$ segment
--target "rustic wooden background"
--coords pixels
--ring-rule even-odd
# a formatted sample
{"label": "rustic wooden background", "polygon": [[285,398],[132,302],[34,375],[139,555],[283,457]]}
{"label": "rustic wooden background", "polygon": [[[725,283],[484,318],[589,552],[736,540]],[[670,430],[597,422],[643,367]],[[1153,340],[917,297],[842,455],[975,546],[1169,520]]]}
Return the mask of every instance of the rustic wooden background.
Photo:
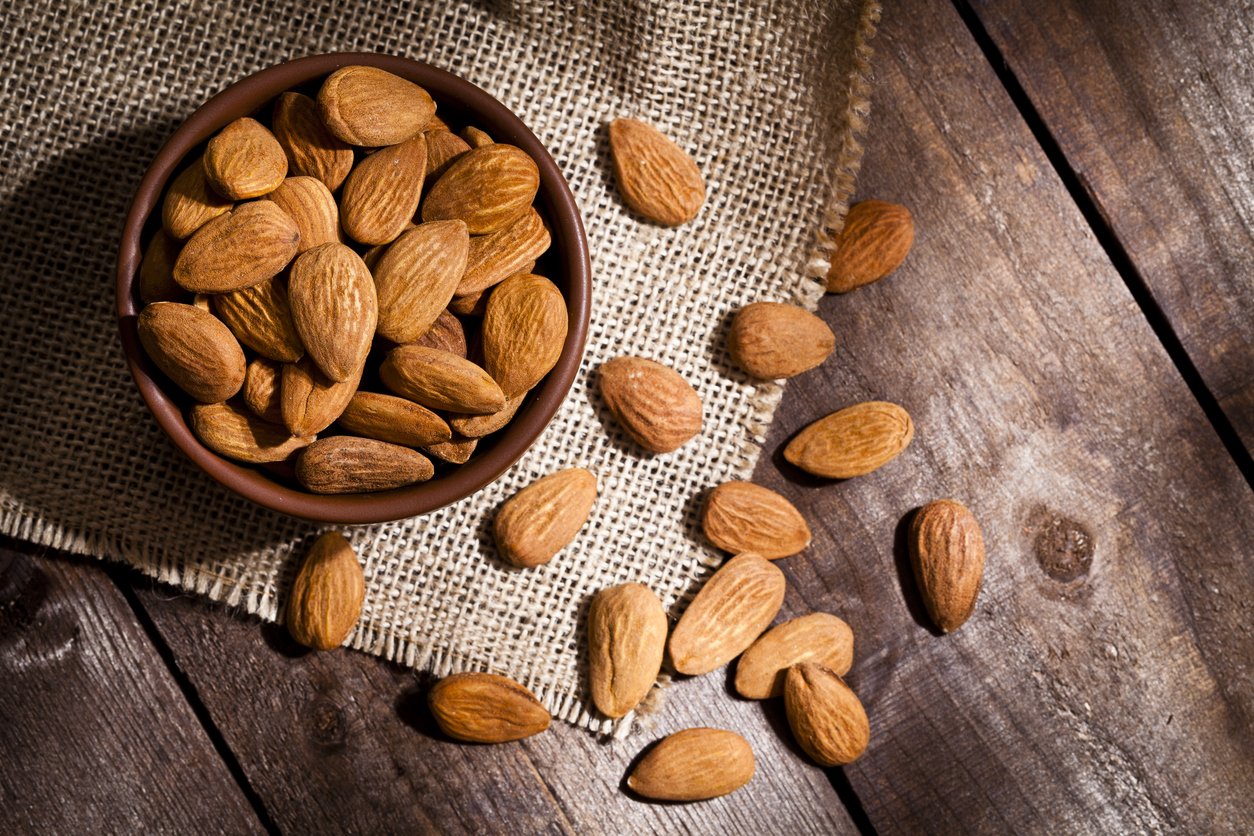
{"label": "rustic wooden background", "polygon": [[[787,615],[823,608],[847,618],[858,637],[852,683],[872,716],[873,744],[857,764],[825,772],[808,765],[788,737],[780,705],[738,701],[721,673],[675,684],[651,731],[625,742],[605,742],[565,725],[525,742],[484,749],[442,740],[424,709],[424,682],[408,671],[357,653],[306,654],[270,628],[113,567],[6,542],[0,556],[0,832],[772,832],[1249,832],[1254,829],[1254,495],[1254,7],[1246,0],[1164,2],[977,0],[889,2],[876,42],[873,114],[858,195],[907,203],[920,229],[914,253],[894,278],[821,305],[839,340],[833,360],[789,385],[756,479],[790,496],[813,522],[815,545],[781,564],[790,579]],[[902,525],[912,508],[940,495],[963,498],[982,520],[990,552],[984,592],[974,619],[954,636],[937,637],[923,625],[902,552]],[[738,729],[752,741],[761,766],[751,785],[726,799],[684,806],[641,803],[619,788],[630,761],[649,739],[696,723]],[[868,478],[823,485],[788,468],[777,451],[795,430],[833,408],[872,397],[900,401],[916,419],[917,439],[901,460]]]}

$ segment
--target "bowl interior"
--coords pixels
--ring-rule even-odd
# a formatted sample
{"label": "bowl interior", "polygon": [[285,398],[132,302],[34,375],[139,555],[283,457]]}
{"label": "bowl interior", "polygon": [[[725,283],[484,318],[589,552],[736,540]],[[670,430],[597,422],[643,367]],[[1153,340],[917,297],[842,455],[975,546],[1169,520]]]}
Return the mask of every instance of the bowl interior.
{"label": "bowl interior", "polygon": [[[175,445],[214,479],[251,500],[269,508],[307,519],[344,524],[381,522],[423,514],[470,495],[499,477],[536,440],[561,404],[577,372],[583,352],[590,311],[591,273],[584,230],[575,200],[556,163],[533,133],[507,108],[478,87],[445,71],[409,59],[368,53],[347,53],[308,57],[265,70],[236,83],[205,103],[170,137],[146,172],[127,216],[118,256],[117,303],[121,341],[135,382],[154,417]],[[280,93],[295,89],[313,95],[323,77],[344,65],[374,65],[422,85],[438,103],[438,113],[452,125],[474,124],[499,141],[519,146],[535,160],[540,170],[540,186],[535,205],[551,230],[552,245],[535,269],[563,290],[569,312],[568,337],[557,365],[533,391],[508,427],[482,440],[470,461],[421,484],[370,494],[317,495],[287,483],[291,471],[280,465],[271,473],[225,459],[198,442],[183,416],[191,401],[159,372],[140,348],[135,319],[141,307],[135,279],[144,246],[160,226],[160,207],[165,186],[220,128],[238,117],[269,113],[269,105]]]}

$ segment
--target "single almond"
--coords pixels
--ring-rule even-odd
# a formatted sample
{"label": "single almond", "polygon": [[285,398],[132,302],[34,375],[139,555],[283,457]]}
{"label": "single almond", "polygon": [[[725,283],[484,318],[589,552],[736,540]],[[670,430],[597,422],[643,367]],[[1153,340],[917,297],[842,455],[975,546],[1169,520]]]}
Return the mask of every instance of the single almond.
{"label": "single almond", "polygon": [[340,230],[338,207],[331,192],[320,179],[309,176],[294,176],[286,179],[266,197],[281,207],[295,221],[300,233],[299,254],[322,244],[342,241]]}
{"label": "single almond", "polygon": [[467,260],[464,273],[456,289],[456,296],[466,296],[480,292],[524,270],[529,271],[535,260],[548,250],[551,242],[550,235],[539,214],[533,208],[526,211],[510,224],[490,234],[477,236],[470,240]]}
{"label": "single almond", "polygon": [[985,551],[981,529],[973,514],[961,503],[948,499],[932,501],[916,512],[910,526],[910,555],[921,595],[932,621],[944,632],[952,632],[964,624],[973,612],[982,585]]}
{"label": "single almond", "polygon": [[283,422],[294,435],[309,435],[321,432],[340,417],[357,389],[363,369],[359,369],[344,381],[338,382],[326,377],[309,358],[305,357],[296,363],[286,364],[282,367],[281,410]]}
{"label": "single almond", "polygon": [[591,472],[581,468],[571,468],[545,476],[520,491],[503,504],[494,521],[494,533],[498,551],[505,561],[518,568],[533,568],[546,563],[573,540],[588,518],[597,495],[597,479]]}
{"label": "single almond", "polygon": [[450,737],[463,742],[486,743],[501,743],[530,737],[546,730],[551,722],[551,715],[529,690],[506,677],[484,673],[460,673],[446,677],[433,686],[428,697],[429,706],[441,730]]}
{"label": "single almond", "polygon": [[468,360],[449,353],[417,345],[406,345],[392,350],[381,365],[380,375],[385,385],[394,392],[431,409],[472,414],[495,413],[504,407],[506,398],[500,387],[486,371]]}
{"label": "single almond", "polygon": [[446,123],[437,112],[431,118],[424,130],[428,132],[438,131],[452,132],[452,128]]}
{"label": "single almond", "polygon": [[322,371],[332,380],[343,381],[358,371],[365,362],[376,329],[378,306],[374,281],[362,259],[350,247],[337,243],[327,243],[314,248],[297,257],[290,270],[289,295],[293,322],[306,351]]}
{"label": "single almond", "polygon": [[324,82],[318,93],[318,107],[324,123],[336,137],[353,145],[372,147],[386,146],[404,142],[417,135],[426,128],[437,107],[431,97],[421,86],[389,72],[370,66],[347,66],[335,71]]}
{"label": "single almond", "polygon": [[504,407],[496,412],[483,415],[468,415],[452,414],[449,418],[449,425],[458,434],[467,438],[481,438],[501,429],[510,422],[527,396],[528,392],[524,392],[508,399]]}
{"label": "single almond", "polygon": [[223,456],[246,463],[266,463],[286,460],[296,451],[308,445],[314,438],[292,436],[284,427],[266,422],[249,411],[231,403],[198,404],[191,409],[189,422],[196,436],[208,447]]}
{"label": "single almond", "polygon": [[776,559],[796,554],[806,548],[811,540],[811,533],[804,517],[786,498],[767,488],[743,481],[732,481],[719,486],[712,491],[704,507],[702,523],[706,535],[716,547],[735,554],[751,551],[769,559]]}
{"label": "single almond", "polygon": [[447,310],[438,315],[435,321],[428,330],[414,340],[414,344],[449,352],[463,358],[467,357],[467,342],[464,329],[459,319]]}
{"label": "single almond", "polygon": [[826,280],[827,289],[832,292],[844,293],[886,277],[899,267],[910,251],[914,236],[914,223],[910,212],[905,206],[877,200],[867,200],[854,205],[847,214],[844,226],[836,239],[835,250]]}
{"label": "single almond", "polygon": [[412,221],[421,198],[426,164],[426,139],[420,134],[407,141],[381,149],[363,159],[353,170],[344,183],[340,201],[341,221],[344,232],[357,242],[369,245],[389,243],[398,237]]}
{"label": "single almond", "polygon": [[562,292],[548,279],[532,274],[518,274],[499,284],[489,297],[482,325],[484,367],[509,398],[530,390],[550,371],[560,358],[565,344],[568,326],[568,313]]}
{"label": "single almond", "polygon": [[358,621],[365,594],[364,574],[359,560],[350,543],[338,532],[327,532],[317,539],[303,561],[290,590],[286,613],[288,631],[298,643],[322,652],[339,647],[346,640]]}
{"label": "single almond", "polygon": [[477,446],[478,438],[463,438],[455,435],[450,441],[434,445],[430,445],[423,448],[425,452],[445,462],[458,465],[466,463],[472,456]]}
{"label": "single almond", "polygon": [[803,662],[790,668],[786,676],[784,694],[786,712],[794,737],[805,752],[819,765],[830,767],[851,763],[864,752],[869,742],[870,732],[869,722],[863,706],[854,693],[834,671],[814,662]]}
{"label": "single almond", "polygon": [[702,425],[702,402],[693,387],[674,370],[653,360],[637,357],[619,357],[606,362],[600,367],[600,391],[607,406],[627,435],[644,448],[655,453],[666,453],[678,448],[700,432]]}
{"label": "single almond", "polygon": [[706,188],[700,170],[692,157],[654,127],[636,119],[619,118],[609,125],[610,146],[618,188],[624,200],[630,208],[648,220],[667,226],[678,226],[695,218],[705,200]]}
{"label": "single almond", "polygon": [[434,473],[432,462],[420,453],[407,447],[371,439],[348,436],[334,436],[315,441],[306,448],[297,462],[296,475],[301,484],[310,491],[321,494],[363,493],[388,490],[430,479]]}
{"label": "single almond", "polygon": [[728,337],[728,349],[733,362],[753,377],[765,380],[790,378],[821,365],[831,353],[835,344],[834,334],[823,320],[798,306],[771,302],[757,302],[742,308],[734,317]]}
{"label": "single almond", "polygon": [[422,223],[398,237],[379,258],[372,270],[377,290],[379,311],[377,330],[379,335],[396,343],[411,343],[428,331],[451,300],[465,269],[469,240],[465,224],[458,220]]}
{"label": "single almond", "polygon": [[207,183],[218,193],[234,200],[250,199],[267,194],[279,186],[287,175],[287,159],[283,149],[270,130],[254,119],[244,116],[223,127],[208,143],[203,159]]}
{"label": "single almond", "polygon": [[241,394],[246,405],[256,416],[269,423],[286,426],[282,415],[282,365],[262,356],[249,361]]}
{"label": "single almond", "polygon": [[907,412],[899,406],[885,402],[863,402],[833,413],[807,426],[785,448],[784,455],[786,460],[809,473],[827,478],[844,479],[868,474],[896,458],[909,444],[913,437],[913,424]]}
{"label": "single almond", "polygon": [[671,734],[653,747],[638,763],[627,778],[627,787],[642,796],[656,800],[686,802],[706,800],[729,794],[752,780],[756,767],[752,748],[744,738],[734,732],[711,728],[692,728]]}
{"label": "single almond", "polygon": [[842,676],[850,669],[853,659],[853,632],[843,620],[829,613],[816,612],[787,621],[772,628],[758,639],[738,660],[735,681],[736,691],[747,699],[766,699],[783,695],[786,675],[789,668],[803,662],[818,662]]}
{"label": "single almond", "polygon": [[176,261],[173,273],[176,283],[193,293],[222,293],[250,287],[276,275],[291,261],[299,246],[300,234],[295,222],[274,202],[262,200],[243,204],[227,214],[213,219],[197,230],[181,251]]}
{"label": "single almond", "polygon": [[472,126],[466,126],[460,133],[460,137],[472,148],[476,148],[494,144],[492,137],[485,132]]}
{"label": "single almond", "polygon": [[163,229],[155,233],[143,255],[138,273],[138,287],[140,299],[145,303],[160,301],[181,301],[185,296],[185,292],[173,279],[173,268],[181,246],[180,242]]}
{"label": "single almond", "polygon": [[237,340],[227,327],[211,314],[192,305],[173,302],[156,302],[145,307],[139,314],[137,324],[140,341],[149,357],[166,376],[195,399],[204,403],[214,403],[227,400],[238,392],[243,384],[246,368],[244,354]]}
{"label": "single almond", "polygon": [[589,684],[593,703],[602,714],[615,719],[623,717],[642,701],[656,682],[663,660],[669,621],[660,601],[648,587],[638,583],[627,583],[600,591],[592,598],[588,615]]}
{"label": "single almond", "polygon": [[430,189],[422,208],[423,221],[462,219],[472,235],[486,234],[505,227],[525,212],[531,205],[539,188],[539,171],[534,161],[522,149],[506,144],[494,144],[470,150],[455,161]]}
{"label": "single almond", "polygon": [[769,625],[782,605],[785,589],[785,576],[773,563],[758,555],[747,552],[731,559],[710,578],[690,603],[671,634],[669,648],[672,664],[680,674],[699,675],[718,669],[747,649]]}
{"label": "single almond", "polygon": [[214,192],[209,187],[205,176],[202,158],[197,158],[173,180],[165,196],[162,211],[162,220],[164,229],[176,239],[186,239],[208,222],[230,211],[233,205],[232,201]]}
{"label": "single almond", "polygon": [[272,277],[248,288],[217,295],[212,298],[213,310],[243,344],[264,357],[281,362],[296,362],[304,353],[304,348],[294,325],[286,287],[279,277]]}
{"label": "single almond", "polygon": [[354,157],[352,148],[329,131],[322,121],[315,100],[300,93],[285,92],[276,101],[272,122],[273,133],[286,154],[290,174],[315,177],[333,192],[338,189],[353,167]]}
{"label": "single almond", "polygon": [[456,296],[450,301],[448,309],[455,314],[462,316],[475,316],[482,317],[486,312],[486,307],[490,289],[465,296]]}
{"label": "single almond", "polygon": [[349,433],[405,446],[418,447],[446,442],[452,437],[448,424],[440,416],[420,405],[402,398],[386,394],[358,391],[338,419],[340,426]]}
{"label": "single almond", "polygon": [[472,148],[464,140],[447,130],[426,130],[427,150],[426,172],[427,182],[434,183],[447,169],[450,164]]}

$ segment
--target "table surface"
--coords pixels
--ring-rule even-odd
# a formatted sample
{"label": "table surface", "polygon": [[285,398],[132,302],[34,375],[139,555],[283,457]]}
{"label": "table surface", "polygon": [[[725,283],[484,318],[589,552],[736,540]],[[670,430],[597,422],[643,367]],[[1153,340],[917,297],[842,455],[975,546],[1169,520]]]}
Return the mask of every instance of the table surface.
{"label": "table surface", "polygon": [[[874,735],[864,758],[844,769],[813,768],[790,740],[780,704],[736,700],[723,673],[675,683],[645,733],[614,743],[561,724],[531,740],[495,747],[460,746],[439,736],[424,708],[425,681],[410,671],[358,653],[303,654],[280,630],[150,582],[126,569],[9,542],[0,545],[0,822],[2,832],[252,831],[319,832],[1001,832],[1250,831],[1254,826],[1254,548],[1254,177],[1254,7],[1249,2],[1128,4],[1109,0],[957,0],[953,3],[889,2],[875,44],[873,108],[857,195],[907,203],[917,219],[916,247],[891,279],[820,305],[838,340],[832,360],[789,384],[754,478],[790,497],[813,523],[813,547],[781,563],[790,583],[784,614],[831,610],[854,625],[858,652],[849,680],[868,708]],[[938,496],[962,497],[983,521],[990,559],[976,616],[958,633],[940,638],[926,627],[903,554],[903,524],[912,509]],[[739,729],[756,749],[759,773],[747,787],[724,799],[684,806],[643,803],[620,789],[625,770],[648,741],[692,724]],[[899,401],[918,419],[917,439],[903,459],[871,476],[834,485],[805,478],[781,460],[781,445],[803,425],[841,405],[871,398]]]}

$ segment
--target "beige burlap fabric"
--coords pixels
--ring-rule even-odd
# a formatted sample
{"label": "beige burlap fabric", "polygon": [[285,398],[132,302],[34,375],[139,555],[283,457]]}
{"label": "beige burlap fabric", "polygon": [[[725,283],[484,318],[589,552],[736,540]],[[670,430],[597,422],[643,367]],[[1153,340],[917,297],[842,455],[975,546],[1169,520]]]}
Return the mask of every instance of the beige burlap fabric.
{"label": "beige burlap fabric", "polygon": [[[83,3],[19,0],[0,9],[5,73],[0,76],[0,226],[4,234],[0,343],[0,532],[62,549],[126,561],[149,575],[272,620],[280,616],[294,561],[317,527],[260,509],[218,487],[175,452],[146,412],[124,368],[112,313],[112,266],[122,218],[146,164],[173,129],[208,96],[257,69],[303,55],[333,51],[380,51],[423,60],[464,76],[507,103],[550,148],[582,206],[594,265],[595,296],[585,364],[566,402],[536,446],[497,483],[475,496],[427,517],[348,531],[365,565],[368,596],[352,647],[439,673],[480,668],[510,675],[534,690],[555,715],[599,730],[611,727],[588,708],[582,678],[581,620],[589,597],[603,587],[633,580],[650,585],[674,615],[721,558],[703,545],[697,524],[697,497],[713,484],[750,475],[781,387],[753,384],[728,364],[722,337],[729,313],[753,300],[817,301],[829,232],[841,219],[858,161],[857,131],[865,110],[866,42],[879,9],[873,0],[747,2],[502,0],[421,4],[395,2]],[[708,202],[695,222],[674,230],[643,224],[621,205],[610,175],[605,123],[624,115],[647,119],[692,152],[708,180]],[[683,373],[705,400],[705,427],[700,437],[671,455],[645,456],[608,421],[592,385],[598,364],[624,352],[656,358]],[[586,529],[553,563],[533,571],[508,570],[495,557],[487,531],[492,512],[504,498],[541,475],[577,464],[598,473],[601,493]]]}

